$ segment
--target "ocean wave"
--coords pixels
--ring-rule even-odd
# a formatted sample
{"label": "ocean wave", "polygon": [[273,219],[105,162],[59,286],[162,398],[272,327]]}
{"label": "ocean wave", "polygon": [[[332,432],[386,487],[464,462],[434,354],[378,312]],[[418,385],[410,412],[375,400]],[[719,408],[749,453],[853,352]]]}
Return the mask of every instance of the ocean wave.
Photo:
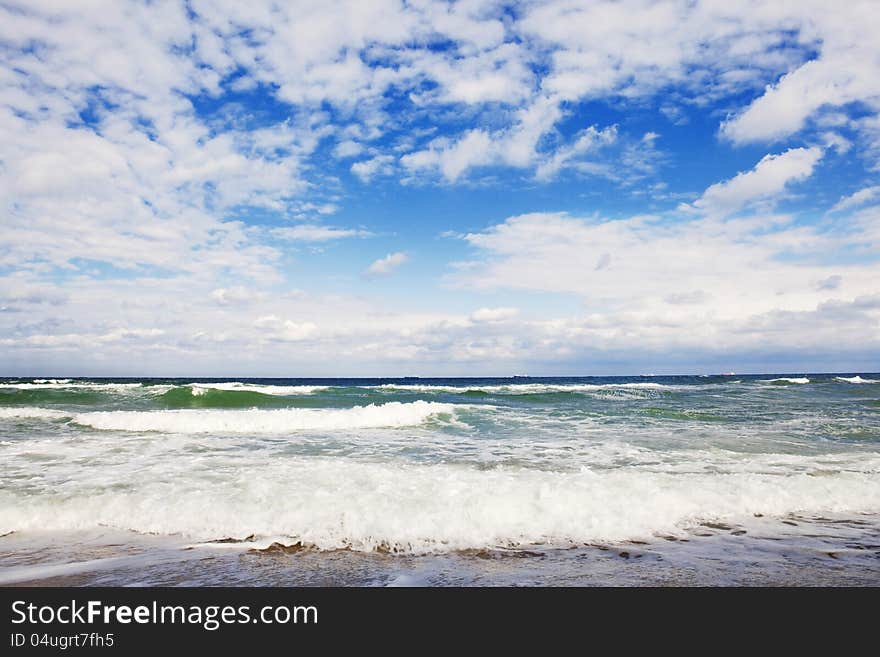
{"label": "ocean wave", "polygon": [[861,384],[880,383],[880,380],[870,379],[865,379],[857,375],[852,377],[834,377],[838,381],[855,384]]}
{"label": "ocean wave", "polygon": [[421,384],[382,384],[371,388],[391,392],[400,391],[433,393],[454,393],[481,392],[493,394],[535,394],[565,392],[597,392],[609,390],[676,390],[686,386],[644,382],[632,383],[582,384],[551,384],[537,383],[461,386]]}
{"label": "ocean wave", "polygon": [[780,378],[758,380],[758,382],[762,383],[779,384],[806,384],[810,383],[810,379],[805,377],[798,377],[794,378],[790,377],[778,377]]}
{"label": "ocean wave", "polygon": [[0,388],[18,389],[25,390],[50,389],[77,389],[100,390],[115,390],[119,391],[139,388],[143,388],[142,383],[110,383],[88,382],[71,382],[71,380],[36,380],[32,382],[0,383]]}
{"label": "ocean wave", "polygon": [[650,538],[658,534],[675,534],[706,520],[745,521],[757,514],[780,517],[792,513],[860,513],[880,510],[880,488],[876,471],[848,470],[813,472],[810,459],[803,459],[804,469],[783,475],[759,471],[676,474],[635,470],[561,472],[508,468],[483,469],[445,464],[368,463],[345,459],[273,459],[229,469],[222,480],[187,476],[159,477],[133,474],[123,486],[109,485],[98,491],[88,486],[59,495],[17,495],[8,490],[0,491],[0,531],[65,530],[110,527],[146,533],[183,536],[195,540],[263,538],[264,542],[301,543],[322,549],[389,550],[395,552],[433,552],[474,548],[525,547],[537,544],[561,547],[592,542]]}
{"label": "ocean wave", "polygon": [[169,408],[252,408],[289,406],[291,400],[287,397],[279,395],[273,395],[239,389],[231,390],[208,388],[195,389],[189,386],[169,388],[157,396],[154,400]]}
{"label": "ocean wave", "polygon": [[237,382],[205,383],[195,383],[189,384],[193,395],[202,395],[211,390],[253,392],[269,395],[287,396],[313,393],[317,391],[328,389],[331,386],[305,385],[296,385],[292,386],[276,385],[263,385],[249,384],[235,381]]}
{"label": "ocean wave", "polygon": [[462,406],[421,401],[411,403],[391,402],[379,405],[374,404],[343,409],[311,408],[289,408],[270,410],[230,410],[222,409],[200,410],[106,411],[79,413],[74,416],[74,423],[103,430],[180,433],[285,433],[293,431],[373,428],[415,426],[434,416],[453,413]]}

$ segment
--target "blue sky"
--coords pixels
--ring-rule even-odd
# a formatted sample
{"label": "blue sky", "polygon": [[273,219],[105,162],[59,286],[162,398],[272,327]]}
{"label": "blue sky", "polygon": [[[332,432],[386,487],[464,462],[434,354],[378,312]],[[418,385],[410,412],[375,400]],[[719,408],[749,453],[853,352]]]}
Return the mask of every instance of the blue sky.
{"label": "blue sky", "polygon": [[880,14],[874,2],[850,2],[830,10],[826,2],[473,1],[269,2],[0,2],[0,196],[0,375],[336,376],[680,373],[730,371],[864,371],[880,369],[880,48],[875,43]]}

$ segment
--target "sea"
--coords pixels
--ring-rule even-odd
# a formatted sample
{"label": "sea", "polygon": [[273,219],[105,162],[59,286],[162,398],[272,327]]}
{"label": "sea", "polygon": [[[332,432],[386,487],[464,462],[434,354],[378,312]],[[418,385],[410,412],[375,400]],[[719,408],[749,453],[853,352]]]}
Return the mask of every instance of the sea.
{"label": "sea", "polygon": [[539,378],[234,379],[0,378],[0,585],[279,586],[880,586],[880,373],[833,374],[796,373],[747,375]]}

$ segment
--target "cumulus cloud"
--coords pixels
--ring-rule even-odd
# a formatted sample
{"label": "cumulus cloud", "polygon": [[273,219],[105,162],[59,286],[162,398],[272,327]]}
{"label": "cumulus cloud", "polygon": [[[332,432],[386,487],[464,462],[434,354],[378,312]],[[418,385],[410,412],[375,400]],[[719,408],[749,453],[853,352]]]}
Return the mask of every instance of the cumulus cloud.
{"label": "cumulus cloud", "polygon": [[374,176],[389,174],[392,170],[392,163],[394,158],[389,155],[379,155],[370,159],[357,162],[351,165],[350,171],[364,182],[369,182]]}
{"label": "cumulus cloud", "polygon": [[466,171],[477,166],[484,166],[496,161],[499,156],[497,147],[488,133],[482,130],[471,130],[456,142],[451,142],[446,138],[440,138],[430,143],[427,149],[405,155],[401,158],[401,165],[412,171],[438,169],[448,182],[454,182]]}
{"label": "cumulus cloud", "polygon": [[830,210],[830,212],[839,212],[864,205],[872,201],[880,196],[880,186],[871,186],[859,190],[848,196],[842,197]]}
{"label": "cumulus cloud", "polygon": [[368,277],[374,277],[387,276],[391,274],[401,265],[405,263],[409,260],[409,256],[405,253],[401,252],[395,252],[389,254],[382,258],[375,260],[367,269],[365,273]]}
{"label": "cumulus cloud", "polygon": [[334,155],[338,158],[348,158],[355,157],[361,154],[364,149],[363,145],[350,139],[339,142],[334,149]]}
{"label": "cumulus cloud", "polygon": [[818,146],[808,148],[795,148],[776,155],[768,155],[761,159],[752,170],[740,173],[732,179],[712,185],[691,206],[700,211],[715,214],[732,214],[757,201],[773,199],[785,191],[788,185],[808,178],[824,153]]}
{"label": "cumulus cloud", "polygon": [[[870,170],[880,162],[879,71],[874,2],[843,2],[831,13],[824,2],[773,3],[739,0],[717,3],[552,0],[509,7],[495,2],[234,2],[230,0],[143,3],[94,0],[85,8],[67,3],[11,0],[0,5],[0,202],[5,211],[0,249],[0,361],[20,372],[68,367],[113,374],[132,361],[182,374],[229,372],[229,353],[241,354],[251,373],[289,374],[284,362],[328,363],[328,354],[356,362],[514,362],[524,354],[556,364],[603,349],[714,349],[789,341],[812,348],[836,332],[866,349],[876,344],[876,252],[880,234],[874,186],[840,199],[833,212],[853,211],[842,228],[832,213],[820,227],[768,214],[773,204],[836,157],[860,158]],[[582,109],[608,105],[616,113],[656,106],[676,124],[701,114],[712,117],[728,145],[759,144],[768,155],[752,168],[708,188],[683,216],[669,216],[646,200],[645,213],[613,221],[592,215],[588,196],[566,199],[581,213],[518,215],[465,236],[476,256],[449,280],[490,295],[494,289],[552,292],[573,297],[578,311],[552,314],[531,297],[465,300],[476,312],[420,312],[384,299],[318,293],[325,281],[309,269],[297,273],[317,289],[294,293],[289,254],[301,244],[369,236],[371,219],[355,219],[356,228],[323,225],[321,217],[347,209],[372,186],[351,184],[348,173],[365,183],[394,178],[452,186],[499,169],[538,189],[568,174],[600,175],[622,189],[659,169],[669,123],[647,127],[623,120],[612,126]],[[388,275],[408,258],[402,250],[373,262],[366,276]],[[720,221],[744,210],[757,211],[755,220]],[[634,185],[657,201],[659,187]]]}
{"label": "cumulus cloud", "polygon": [[[307,190],[307,161],[322,136],[335,136],[334,157],[345,159],[369,152],[370,158],[352,165],[353,173],[365,180],[390,171],[397,159],[377,145],[377,139],[405,121],[403,112],[394,117],[388,91],[404,91],[409,113],[431,111],[435,117],[479,108],[475,126],[447,121],[451,133],[441,142],[413,143],[400,162],[410,171],[434,168],[449,182],[480,166],[535,167],[537,178],[546,180],[591,143],[579,134],[563,139],[554,131],[573,103],[605,98],[640,99],[676,87],[663,106],[666,113],[754,89],[759,98],[723,126],[723,133],[738,141],[771,138],[797,130],[821,108],[860,101],[876,115],[877,50],[868,28],[875,9],[870,2],[849,2],[830,15],[819,2],[767,6],[748,0],[729,3],[575,2],[564,0],[524,4],[513,17],[495,3],[364,3],[341,0],[321,5],[253,2],[246,13],[233,2],[145,5],[105,2],[86,13],[44,3],[9,3],[2,11],[3,37],[10,45],[7,99],[20,117],[60,115],[81,122],[80,112],[116,121],[96,133],[111,146],[145,133],[154,144],[152,164],[170,160],[177,165],[168,177],[196,185],[209,181],[212,193],[228,205],[241,202],[285,203],[285,192]],[[297,119],[254,132],[205,131],[187,97],[252,90],[262,87]],[[61,152],[26,164],[21,171],[20,190],[45,185],[49,159],[64,157]],[[98,173],[127,155],[111,149],[77,161]],[[345,126],[334,126],[325,108],[333,107],[347,117]],[[113,66],[96,54],[115,52]],[[438,39],[446,48],[426,47]],[[29,56],[34,44],[42,57]]]}
{"label": "cumulus cloud", "polygon": [[[810,118],[824,107],[840,107],[856,102],[866,103],[875,113],[880,105],[880,80],[876,74],[880,65],[880,52],[873,37],[877,9],[875,3],[854,1],[847,4],[844,13],[830,12],[820,3],[807,3],[791,17],[800,27],[804,37],[814,37],[818,43],[819,56],[786,73],[776,84],[768,85],[766,91],[737,116],[723,125],[722,134],[738,143],[773,140],[787,136],[802,129]],[[786,11],[779,6],[773,13]]]}
{"label": "cumulus cloud", "polygon": [[[875,237],[866,233],[832,236],[817,228],[765,221],[721,221],[711,218],[685,221],[653,216],[639,216],[617,220],[575,217],[563,213],[518,215],[482,231],[465,235],[463,239],[476,249],[477,258],[448,276],[450,285],[487,290],[517,290],[572,294],[581,298],[586,312],[580,332],[619,345],[659,347],[664,342],[720,347],[729,341],[745,345],[733,329],[752,318],[780,312],[812,312],[823,303],[877,294],[876,265],[871,262],[844,265],[834,261],[833,254]],[[755,344],[789,340],[791,336],[768,325],[765,332],[754,333]],[[861,325],[866,340],[877,327],[877,317]],[[598,268],[593,264],[607,256],[613,259],[614,267]],[[801,340],[812,331],[807,324],[795,330]]]}

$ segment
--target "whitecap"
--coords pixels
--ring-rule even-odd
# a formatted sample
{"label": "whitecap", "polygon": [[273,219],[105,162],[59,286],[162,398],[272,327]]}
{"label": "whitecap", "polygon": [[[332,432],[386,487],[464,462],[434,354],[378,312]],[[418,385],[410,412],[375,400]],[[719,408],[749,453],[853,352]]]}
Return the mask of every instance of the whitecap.
{"label": "whitecap", "polygon": [[57,410],[37,407],[0,407],[0,419],[37,418],[56,419],[69,417],[73,414]]}
{"label": "whitecap", "polygon": [[79,389],[102,390],[113,390],[120,391],[134,389],[143,387],[141,383],[110,383],[88,382],[78,382],[74,383],[69,380],[39,380],[32,383],[28,382],[6,383],[0,384],[0,388],[8,388],[25,390],[34,389]]}
{"label": "whitecap", "polygon": [[205,394],[208,390],[237,391],[256,392],[261,394],[285,396],[303,394],[310,394],[320,390],[325,390],[331,386],[303,385],[290,386],[278,385],[257,385],[234,381],[232,382],[208,383],[197,383],[189,384],[192,390],[192,394],[197,396]]}
{"label": "whitecap", "polygon": [[870,379],[865,379],[857,375],[852,377],[835,377],[837,381],[855,384],[861,384],[880,383],[880,380]]}
{"label": "whitecap", "polygon": [[132,431],[158,431],[170,433],[285,433],[306,430],[324,430],[416,426],[433,416],[453,413],[462,406],[422,401],[408,403],[395,402],[341,409],[315,408],[291,408],[268,410],[191,409],[146,411],[104,411],[80,413],[74,416],[74,423],[103,430]]}
{"label": "whitecap", "polygon": [[69,530],[105,527],[168,535],[180,535],[196,542],[222,538],[283,537],[287,544],[301,543],[323,549],[388,550],[416,553],[478,548],[581,545],[593,541],[626,540],[680,532],[707,519],[745,520],[757,514],[780,517],[790,513],[868,512],[880,509],[880,489],[874,463],[841,462],[832,474],[812,476],[810,469],[830,466],[805,456],[769,472],[759,468],[721,473],[675,473],[628,469],[568,472],[505,467],[482,469],[463,465],[368,462],[342,458],[249,459],[242,455],[242,462],[220,479],[205,478],[205,464],[193,462],[187,476],[130,477],[125,488],[108,486],[99,492],[84,482],[81,491],[66,490],[64,495],[16,495],[8,491],[0,493],[0,531]]}
{"label": "whitecap", "polygon": [[805,377],[798,377],[794,378],[788,377],[779,377],[779,378],[759,380],[759,382],[764,383],[779,383],[802,384],[806,384],[810,383],[810,379]]}
{"label": "whitecap", "polygon": [[457,386],[449,385],[413,384],[383,384],[372,388],[384,391],[400,391],[434,393],[464,393],[470,391],[479,391],[487,393],[512,394],[534,394],[564,392],[595,392],[619,389],[625,389],[673,390],[689,387],[648,382],[635,382],[628,383],[587,384],[569,383],[551,384],[539,383],[504,384],[482,385],[477,384]]}

